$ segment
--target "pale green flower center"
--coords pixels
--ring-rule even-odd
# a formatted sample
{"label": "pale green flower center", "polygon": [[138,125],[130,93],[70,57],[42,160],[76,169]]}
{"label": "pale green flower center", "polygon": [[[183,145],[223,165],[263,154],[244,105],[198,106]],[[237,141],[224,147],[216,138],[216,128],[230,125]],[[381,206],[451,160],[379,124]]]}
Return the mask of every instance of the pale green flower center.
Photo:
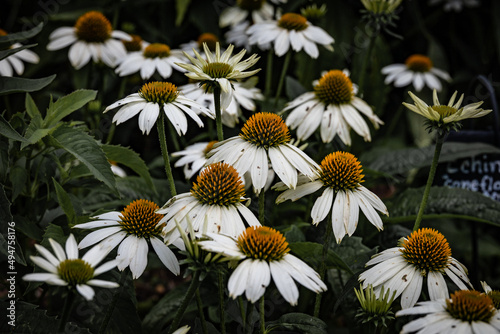
{"label": "pale green flower center", "polygon": [[266,1],[264,0],[237,0],[237,4],[241,9],[249,11],[252,11],[261,9],[263,5]]}
{"label": "pale green flower center", "polygon": [[299,14],[293,13],[287,13],[282,15],[282,16],[278,22],[278,26],[285,29],[290,30],[300,31],[305,30],[308,26],[307,19],[303,16]]}
{"label": "pale green flower center", "polygon": [[156,103],[161,105],[175,101],[179,93],[179,92],[174,84],[167,82],[149,82],[151,83],[144,84],[139,91],[139,95],[147,101],[150,102]]}
{"label": "pale green flower center", "polygon": [[450,295],[450,299],[446,299],[446,310],[453,318],[470,323],[473,322],[489,322],[491,318],[496,314],[496,310],[490,297],[483,293],[477,291],[459,290]]}
{"label": "pale green flower center", "polygon": [[430,107],[435,111],[443,118],[450,116],[454,114],[458,111],[457,109],[446,105],[439,105],[435,106]]}
{"label": "pale green flower center", "polygon": [[57,269],[59,276],[70,285],[74,286],[78,284],[84,284],[94,277],[94,270],[90,264],[85,261],[81,259],[69,259],[61,262]]}
{"label": "pale green flower center", "polygon": [[154,43],[147,46],[144,51],[143,54],[145,58],[164,58],[169,56],[170,54],[170,47],[165,44],[158,43]]}
{"label": "pale green flower center", "polygon": [[413,265],[420,270],[421,274],[425,276],[429,271],[442,272],[448,267],[451,260],[451,249],[444,235],[433,229],[427,228],[422,228],[413,232],[406,240],[402,241],[401,245],[403,249],[401,251],[404,259],[409,263]]}
{"label": "pale green flower center", "polygon": [[103,43],[111,37],[112,28],[111,24],[107,18],[101,13],[96,11],[91,11],[79,17],[75,25],[76,33],[79,39],[85,41],[89,43]]}
{"label": "pale green flower center", "polygon": [[162,228],[162,226],[157,226],[159,221],[163,218],[163,215],[155,213],[160,208],[157,204],[148,200],[140,199],[132,202],[121,211],[120,221],[119,222],[123,230],[130,234],[134,235],[139,238],[144,238],[159,235]]}
{"label": "pale green flower center", "polygon": [[203,68],[203,72],[210,76],[212,78],[226,78],[232,72],[233,68],[228,64],[226,63],[214,62],[213,63],[209,63],[204,66]]}
{"label": "pale green flower center", "polygon": [[290,250],[289,245],[282,233],[272,228],[263,226],[257,227],[248,227],[238,238],[237,243],[240,249],[247,257],[261,260],[272,261],[278,261],[284,257]]}
{"label": "pale green flower center", "polygon": [[193,184],[191,191],[192,195],[197,198],[200,203],[209,205],[228,206],[240,203],[245,195],[244,185],[238,173],[235,168],[225,163],[220,162],[211,165],[204,169]]}
{"label": "pale green flower center", "polygon": [[350,103],[353,97],[353,86],[351,81],[346,74],[339,70],[331,70],[324,75],[319,79],[318,84],[314,87],[314,91],[317,98],[322,102],[326,104],[333,104],[337,105]]}

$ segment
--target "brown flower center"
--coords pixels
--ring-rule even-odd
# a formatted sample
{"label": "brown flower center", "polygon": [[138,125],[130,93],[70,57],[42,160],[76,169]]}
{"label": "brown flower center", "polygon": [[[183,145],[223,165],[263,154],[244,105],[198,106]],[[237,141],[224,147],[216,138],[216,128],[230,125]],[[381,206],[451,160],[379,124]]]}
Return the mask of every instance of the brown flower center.
{"label": "brown flower center", "polygon": [[134,201],[131,203],[121,211],[120,222],[121,226],[127,233],[132,234],[140,238],[155,236],[159,235],[163,227],[157,225],[159,221],[163,218],[163,215],[155,213],[159,209],[158,205],[153,202],[142,199]]}
{"label": "brown flower center", "polygon": [[111,24],[107,18],[101,13],[96,11],[91,11],[79,17],[75,25],[76,30],[76,34],[79,39],[85,41],[89,43],[103,43],[111,37],[112,28]]}
{"label": "brown flower center", "polygon": [[353,87],[352,83],[350,79],[346,74],[339,70],[331,70],[328,72],[319,79],[318,84],[314,87],[314,91],[317,98],[321,101],[326,104],[334,104],[336,105],[350,103],[354,95],[353,91]]}
{"label": "brown flower center", "polygon": [[326,156],[321,163],[320,179],[324,185],[333,189],[337,192],[341,190],[352,190],[358,188],[361,182],[364,182],[362,172],[363,172],[361,164],[353,154],[346,152],[333,152]]}
{"label": "brown flower center", "polygon": [[305,30],[308,26],[307,19],[303,16],[299,14],[295,13],[284,13],[278,22],[278,26],[285,29],[290,30],[300,31]]}
{"label": "brown flower center", "polygon": [[270,261],[278,261],[290,251],[288,243],[282,233],[272,228],[263,226],[257,227],[248,227],[238,238],[237,243],[241,251],[248,257],[261,260]]}
{"label": "brown flower center", "polygon": [[433,66],[433,64],[429,57],[423,55],[417,54],[413,55],[412,55],[406,59],[405,63],[407,67],[411,70],[415,72],[428,72]]}
{"label": "brown flower center", "polygon": [[241,131],[240,136],[247,141],[259,147],[263,147],[267,149],[270,147],[276,147],[283,144],[288,143],[291,139],[289,130],[282,118],[276,114],[266,112],[262,112],[253,115],[246,121]]}

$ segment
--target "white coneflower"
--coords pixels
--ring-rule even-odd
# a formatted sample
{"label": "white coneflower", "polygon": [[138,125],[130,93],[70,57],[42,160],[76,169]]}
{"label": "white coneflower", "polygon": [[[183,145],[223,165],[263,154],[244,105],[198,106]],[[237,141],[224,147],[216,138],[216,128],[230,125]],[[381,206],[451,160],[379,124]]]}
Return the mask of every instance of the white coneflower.
{"label": "white coneflower", "polygon": [[281,56],[287,53],[290,48],[297,52],[303,49],[311,58],[317,58],[319,55],[317,44],[323,45],[328,51],[333,51],[333,47],[334,39],[325,31],[321,28],[313,25],[302,15],[294,13],[287,13],[282,15],[280,19],[276,21],[265,21],[260,23],[256,23],[249,27],[246,31],[249,36],[249,41],[250,45],[257,45],[264,50],[268,48],[269,43],[273,43],[276,56]]}
{"label": "white coneflower", "polygon": [[179,94],[178,88],[174,84],[167,82],[151,82],[143,85],[138,93],[131,94],[107,107],[104,111],[105,112],[118,107],[121,107],[112,119],[117,125],[128,120],[136,115],[140,113],[139,118],[139,127],[143,133],[149,134],[157,120],[160,112],[164,112],[166,116],[172,124],[179,135],[186,133],[188,125],[186,115],[190,116],[201,128],[204,124],[197,114],[202,113],[209,117],[214,118],[213,112],[194,101]]}
{"label": "white coneflower", "polygon": [[269,160],[274,173],[290,188],[295,188],[298,177],[298,171],[312,179],[316,176],[318,165],[300,149],[290,143],[291,139],[289,131],[281,117],[276,114],[264,112],[252,115],[245,123],[239,136],[232,137],[216,144],[209,154],[208,164],[219,161],[223,161],[235,167],[241,176],[250,171],[253,188],[258,194],[265,186],[268,178]]}
{"label": "white coneflower", "polygon": [[401,305],[404,309],[414,306],[421,294],[424,278],[426,278],[428,294],[431,301],[448,297],[448,290],[444,275],[448,276],[460,289],[467,290],[466,284],[472,287],[467,274],[467,268],[451,256],[451,249],[445,237],[436,230],[428,228],[422,228],[415,231],[408,237],[400,239],[398,247],[387,249],[374,256],[366,265],[372,267],[364,272],[359,277],[359,281],[363,282],[363,289],[372,285],[377,295],[383,286],[392,291],[396,291],[396,298],[401,295]]}
{"label": "white coneflower", "polygon": [[380,71],[387,76],[384,83],[388,84],[394,82],[394,87],[404,87],[412,83],[418,93],[424,86],[428,86],[431,89],[435,89],[439,91],[442,89],[442,85],[438,78],[443,79],[447,81],[451,81],[449,74],[444,71],[433,66],[433,63],[430,58],[424,55],[414,54],[407,58],[404,64],[394,64],[386,66]]}
{"label": "white coneflower", "polygon": [[120,59],[126,55],[126,50],[121,40],[130,40],[131,36],[121,31],[113,30],[110,22],[102,13],[95,11],[91,11],[79,17],[74,27],[61,27],[52,32],[49,37],[50,41],[46,48],[51,51],[62,49],[71,45],[68,56],[73,68],[80,69],[92,59],[95,63],[101,61],[109,67],[115,67]]}
{"label": "white coneflower", "polygon": [[295,281],[312,291],[318,293],[328,290],[318,273],[297,257],[289,253],[288,243],[282,233],[272,228],[261,226],[248,228],[236,238],[220,234],[208,233],[207,236],[213,240],[199,241],[198,243],[203,249],[213,252],[220,253],[229,258],[240,261],[228,281],[229,294],[233,299],[245,293],[246,298],[253,304],[262,297],[272,278],[277,288],[285,300],[292,305],[297,305],[299,294]]}
{"label": "white coneflower", "polygon": [[[13,76],[14,72],[18,75],[22,75],[24,71],[24,62],[35,64],[39,62],[39,58],[37,54],[32,51],[27,49],[23,49],[1,60],[0,61],[0,76],[4,76],[9,77]],[[15,49],[23,46],[19,43],[15,43],[8,47],[8,49]],[[0,36],[6,36],[7,32],[0,28]]]}
{"label": "white coneflower", "polygon": [[92,300],[95,293],[92,286],[108,288],[115,288],[120,285],[115,282],[106,281],[97,279],[95,277],[116,267],[117,261],[113,260],[96,267],[107,255],[111,249],[96,246],[91,249],[80,259],[79,257],[77,244],[73,234],[70,234],[63,249],[61,245],[49,237],[49,242],[54,252],[55,257],[51,252],[41,245],[35,245],[35,247],[42,257],[38,256],[30,256],[31,260],[38,266],[48,272],[46,273],[33,273],[23,276],[24,280],[29,281],[44,282],[51,285],[66,286],[70,288],[74,288],[87,300]]}
{"label": "white coneflower", "polygon": [[290,199],[294,201],[302,197],[323,189],[322,195],[315,202],[310,213],[314,226],[323,221],[331,211],[331,224],[337,243],[341,241],[346,234],[350,236],[354,233],[357,227],[360,209],[368,219],[378,230],[383,230],[383,223],[377,211],[388,215],[387,209],[383,202],[373,193],[362,185],[363,180],[362,167],[355,156],[346,152],[334,152],[325,157],[320,165],[318,179],[300,184],[294,189],[287,190],[278,196],[275,203],[280,203]]}
{"label": "white coneflower", "polygon": [[88,229],[97,229],[86,236],[79,244],[79,248],[84,248],[99,243],[106,247],[113,249],[118,245],[117,262],[117,268],[122,271],[129,266],[134,279],[140,277],[144,271],[147,265],[148,243],[152,246],[161,261],[170,271],[176,275],[180,274],[180,269],[178,261],[175,255],[159,238],[161,238],[161,227],[156,226],[164,216],[155,212],[159,209],[158,205],[150,201],[141,199],[133,201],[120,212],[110,212],[94,217],[98,220],[82,224],[75,225],[74,228]]}
{"label": "white coneflower", "polygon": [[376,130],[383,123],[374,113],[371,107],[363,100],[356,96],[357,88],[350,79],[348,71],[330,70],[323,75],[319,80],[313,82],[314,91],[304,93],[286,105],[283,111],[291,111],[286,120],[287,125],[292,129],[297,129],[297,138],[304,141],[311,136],[319,127],[323,143],[330,143],[337,134],[344,144],[351,145],[350,129],[352,129],[366,141],[371,141],[370,129],[361,115],[365,115],[372,123]]}

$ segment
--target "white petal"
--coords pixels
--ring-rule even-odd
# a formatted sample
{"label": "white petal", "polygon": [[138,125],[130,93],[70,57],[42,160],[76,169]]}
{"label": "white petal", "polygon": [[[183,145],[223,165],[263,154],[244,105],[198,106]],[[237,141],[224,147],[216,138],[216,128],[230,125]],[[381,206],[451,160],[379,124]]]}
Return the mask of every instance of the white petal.
{"label": "white petal", "polygon": [[290,276],[284,266],[287,266],[277,261],[271,261],[269,265],[273,280],[276,286],[283,297],[283,298],[293,306],[297,305],[299,294],[297,287],[294,281]]}
{"label": "white petal", "polygon": [[317,224],[325,219],[325,218],[332,209],[333,202],[333,198],[335,194],[334,190],[330,188],[326,188],[323,192],[321,196],[316,200],[312,208],[311,212],[311,216],[313,224]]}
{"label": "white petal", "polygon": [[249,273],[250,275],[247,281],[247,285],[245,293],[246,298],[251,302],[254,303],[259,300],[264,293],[266,288],[270,284],[271,277],[269,265],[266,261],[258,260],[251,260],[250,265]]}
{"label": "white petal", "polygon": [[[147,261],[148,247],[147,241],[143,238],[137,238],[137,248],[136,252],[132,258],[130,264],[130,269],[132,273],[134,279],[140,277],[144,271],[147,265]],[[130,251],[129,254],[130,256]]]}
{"label": "white petal", "polygon": [[77,291],[87,300],[89,301],[93,299],[95,293],[93,289],[89,286],[84,284],[77,284],[76,287]]}
{"label": "white petal", "polygon": [[176,275],[179,275],[180,269],[179,263],[174,253],[170,249],[169,247],[165,245],[165,244],[154,236],[150,238],[150,240],[153,248],[156,253],[162,262],[170,271]]}

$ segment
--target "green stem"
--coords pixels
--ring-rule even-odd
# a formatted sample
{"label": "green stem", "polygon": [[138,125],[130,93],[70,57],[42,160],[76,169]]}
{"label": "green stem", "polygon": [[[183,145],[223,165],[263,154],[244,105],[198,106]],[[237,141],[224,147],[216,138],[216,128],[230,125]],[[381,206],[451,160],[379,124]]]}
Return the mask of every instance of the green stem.
{"label": "green stem", "polygon": [[219,142],[223,140],[224,140],[223,131],[221,105],[221,88],[217,85],[216,85],[213,92],[214,96],[214,100],[216,116],[217,136]]}
{"label": "green stem", "polygon": [[239,306],[240,314],[242,320],[241,321],[243,329],[243,333],[246,333],[246,314],[243,302],[243,299],[241,295],[238,298],[238,302]]}
{"label": "green stem", "polygon": [[265,97],[267,101],[271,95],[272,83],[273,69],[273,65],[274,49],[270,48],[268,53],[267,64],[266,72],[265,93]]}
{"label": "green stem", "polygon": [[265,193],[264,189],[261,189],[259,196],[259,222],[262,224],[260,225],[264,225],[265,215]]}
{"label": "green stem", "polygon": [[157,122],[158,134],[162,153],[164,161],[165,169],[169,183],[171,196],[172,197],[176,196],[177,192],[176,191],[174,180],[170,163],[165,134],[164,119],[164,113],[161,109],[160,114],[160,118]]}
{"label": "green stem", "polygon": [[203,305],[200,294],[199,288],[197,288],[195,293],[196,295],[196,299],[200,317],[202,328],[204,334],[208,334],[208,331],[204,314],[203,309]]}
{"label": "green stem", "polygon": [[286,54],[282,70],[279,81],[275,99],[274,103],[273,108],[277,108],[278,100],[281,94],[283,87],[286,75],[290,62],[292,54],[292,51],[290,51]]}
{"label": "green stem", "polygon": [[64,332],[65,327],[71,313],[72,308],[75,297],[75,292],[73,288],[68,289],[68,294],[65,301],[63,309],[63,313],[60,320],[58,332]]}
{"label": "green stem", "polygon": [[421,203],[413,229],[414,232],[419,229],[427,203],[433,181],[436,171],[437,167],[442,146],[444,142],[444,136],[438,135],[437,141],[436,143],[434,155],[431,166],[427,182]]}
{"label": "green stem", "polygon": [[114,310],[118,301],[119,297],[124,289],[126,279],[129,272],[130,271],[128,267],[121,272],[119,283],[120,287],[116,289],[115,289],[111,302],[106,311],[105,317],[104,318],[99,329],[99,334],[103,334],[106,333],[106,330]]}
{"label": "green stem", "polygon": [[225,320],[225,294],[224,277],[224,273],[220,270],[218,273],[218,280],[219,300],[220,318],[221,330],[221,334],[225,334],[226,333]]}
{"label": "green stem", "polygon": [[181,150],[178,139],[177,138],[177,133],[171,122],[167,122],[169,130],[171,140],[173,143],[175,151],[179,151]]}
{"label": "green stem", "polygon": [[262,297],[260,299],[260,332],[261,334],[265,334],[265,299],[263,294]]}
{"label": "green stem", "polygon": [[[318,272],[322,281],[324,281],[325,277],[326,269],[326,259],[328,251],[329,250],[332,231],[332,215],[330,210],[326,223],[327,223],[322,253],[322,256]],[[317,317],[319,316],[321,304],[322,297],[322,293],[317,293],[316,297],[314,309],[314,316]]]}
{"label": "green stem", "polygon": [[358,92],[358,96],[362,94],[363,93],[364,83],[368,63],[370,59],[373,49],[375,43],[374,42],[378,33],[379,32],[372,32],[370,36],[368,47],[364,58],[363,61],[359,78],[358,83],[359,90]]}
{"label": "green stem", "polygon": [[200,275],[200,270],[194,272],[191,282],[189,287],[179,308],[178,308],[173,321],[168,332],[170,334],[177,330],[186,309],[188,305],[196,291],[199,285],[200,281],[199,279]]}

